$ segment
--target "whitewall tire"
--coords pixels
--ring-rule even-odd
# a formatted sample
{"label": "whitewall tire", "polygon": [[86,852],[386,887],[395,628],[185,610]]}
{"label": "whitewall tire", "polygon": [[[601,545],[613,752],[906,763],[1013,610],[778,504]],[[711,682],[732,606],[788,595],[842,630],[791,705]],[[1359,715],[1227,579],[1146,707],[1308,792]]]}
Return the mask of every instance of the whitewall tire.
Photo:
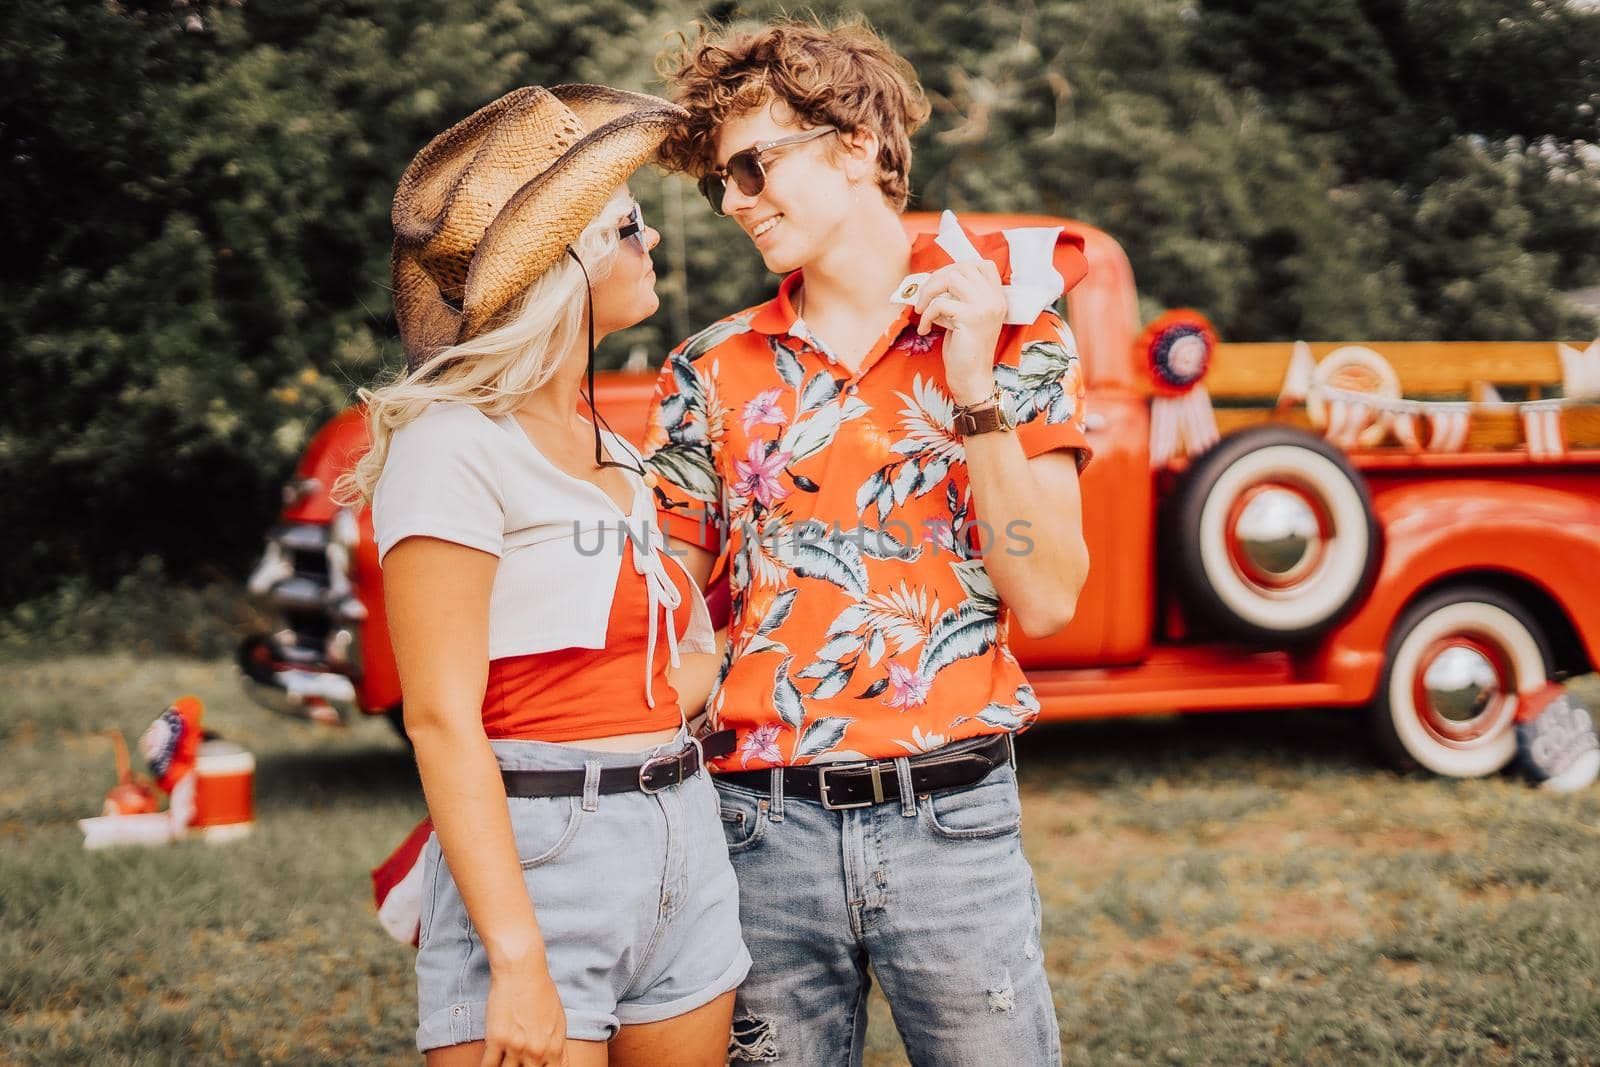
{"label": "whitewall tire", "polygon": [[1353,608],[1370,586],[1381,554],[1380,536],[1365,483],[1341,451],[1321,438],[1292,428],[1273,426],[1249,429],[1230,436],[1197,459],[1169,503],[1165,534],[1166,553],[1175,567],[1184,608],[1226,637],[1274,644],[1306,642],[1324,634]]}
{"label": "whitewall tire", "polygon": [[1391,634],[1384,672],[1372,710],[1376,741],[1387,760],[1399,770],[1424,770],[1444,777],[1469,778],[1492,774],[1504,768],[1516,755],[1514,718],[1520,694],[1543,688],[1547,681],[1551,657],[1542,629],[1526,609],[1504,594],[1488,588],[1460,587],[1433,593],[1407,610]]}

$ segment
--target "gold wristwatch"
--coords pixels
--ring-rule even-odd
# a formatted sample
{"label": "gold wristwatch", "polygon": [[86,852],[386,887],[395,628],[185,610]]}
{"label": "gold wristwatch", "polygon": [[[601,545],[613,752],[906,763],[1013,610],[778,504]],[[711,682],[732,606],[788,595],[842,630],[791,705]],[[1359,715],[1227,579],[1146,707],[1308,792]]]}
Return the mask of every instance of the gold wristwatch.
{"label": "gold wristwatch", "polygon": [[974,404],[956,406],[953,413],[953,431],[962,437],[996,431],[1010,431],[1016,425],[1003,401],[998,385],[994,392],[987,398]]}

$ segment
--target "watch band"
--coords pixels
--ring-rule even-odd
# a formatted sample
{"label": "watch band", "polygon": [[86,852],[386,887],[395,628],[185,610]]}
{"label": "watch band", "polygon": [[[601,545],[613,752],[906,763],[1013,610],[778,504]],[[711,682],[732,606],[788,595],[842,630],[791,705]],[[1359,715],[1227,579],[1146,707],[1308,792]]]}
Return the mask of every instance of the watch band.
{"label": "watch band", "polygon": [[973,405],[958,405],[953,412],[953,431],[963,437],[997,431],[1011,431],[1014,427],[1014,422],[1005,407],[998,388],[991,396]]}

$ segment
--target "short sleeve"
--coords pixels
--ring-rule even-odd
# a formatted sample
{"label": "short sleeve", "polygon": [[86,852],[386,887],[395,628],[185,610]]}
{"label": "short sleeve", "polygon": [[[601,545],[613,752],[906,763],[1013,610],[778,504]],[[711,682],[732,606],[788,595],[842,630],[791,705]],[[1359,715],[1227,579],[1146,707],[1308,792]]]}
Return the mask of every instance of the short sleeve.
{"label": "short sleeve", "polygon": [[708,407],[716,393],[704,359],[689,360],[679,350],[669,355],[659,375],[649,415],[643,452],[645,466],[657,477],[658,522],[663,533],[718,555],[723,543],[722,479],[716,468]]}
{"label": "short sleeve", "polygon": [[1069,327],[1054,311],[1045,311],[1032,324],[1017,333],[996,361],[995,378],[1010,408],[1025,455],[1031,458],[1058,449],[1075,449],[1078,469],[1081,473],[1092,455],[1084,433],[1085,385],[1075,339]]}
{"label": "short sleeve", "polygon": [[471,408],[435,407],[391,435],[387,456],[373,498],[373,523],[380,560],[400,541],[410,536],[429,536],[498,555],[502,553],[505,524],[505,506],[493,453],[494,443],[488,431],[496,429],[486,416]]}

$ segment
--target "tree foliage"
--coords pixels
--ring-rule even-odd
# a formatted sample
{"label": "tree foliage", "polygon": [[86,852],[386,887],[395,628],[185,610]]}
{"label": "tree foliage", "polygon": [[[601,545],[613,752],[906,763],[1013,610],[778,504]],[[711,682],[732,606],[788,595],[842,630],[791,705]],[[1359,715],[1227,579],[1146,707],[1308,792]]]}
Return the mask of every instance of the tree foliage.
{"label": "tree foliage", "polygon": [[[104,587],[154,553],[177,578],[243,567],[276,508],[276,488],[311,432],[364,384],[400,362],[388,295],[389,206],[398,172],[432,134],[515,85],[580,80],[657,90],[653,56],[698,14],[766,18],[778,4],[702,7],[683,1],[561,3],[464,0],[445,9],[413,0],[128,0],[96,5],[39,0],[0,9],[0,209],[18,252],[0,265],[0,334],[10,401],[0,415],[0,604],[35,594],[70,574]],[[1179,303],[1204,309],[1228,338],[1531,338],[1592,331],[1558,295],[1600,276],[1600,130],[1600,10],[1558,0],[1164,0],[894,3],[866,0],[859,9],[918,67],[936,107],[915,148],[915,207],[1048,212],[1080,218],[1116,235],[1132,257],[1147,314]],[[762,298],[773,286],[752,250],[681,181],[645,174],[634,187],[665,239],[657,253],[663,313],[607,345],[608,366],[639,347],[652,360],[701,322]]]}

